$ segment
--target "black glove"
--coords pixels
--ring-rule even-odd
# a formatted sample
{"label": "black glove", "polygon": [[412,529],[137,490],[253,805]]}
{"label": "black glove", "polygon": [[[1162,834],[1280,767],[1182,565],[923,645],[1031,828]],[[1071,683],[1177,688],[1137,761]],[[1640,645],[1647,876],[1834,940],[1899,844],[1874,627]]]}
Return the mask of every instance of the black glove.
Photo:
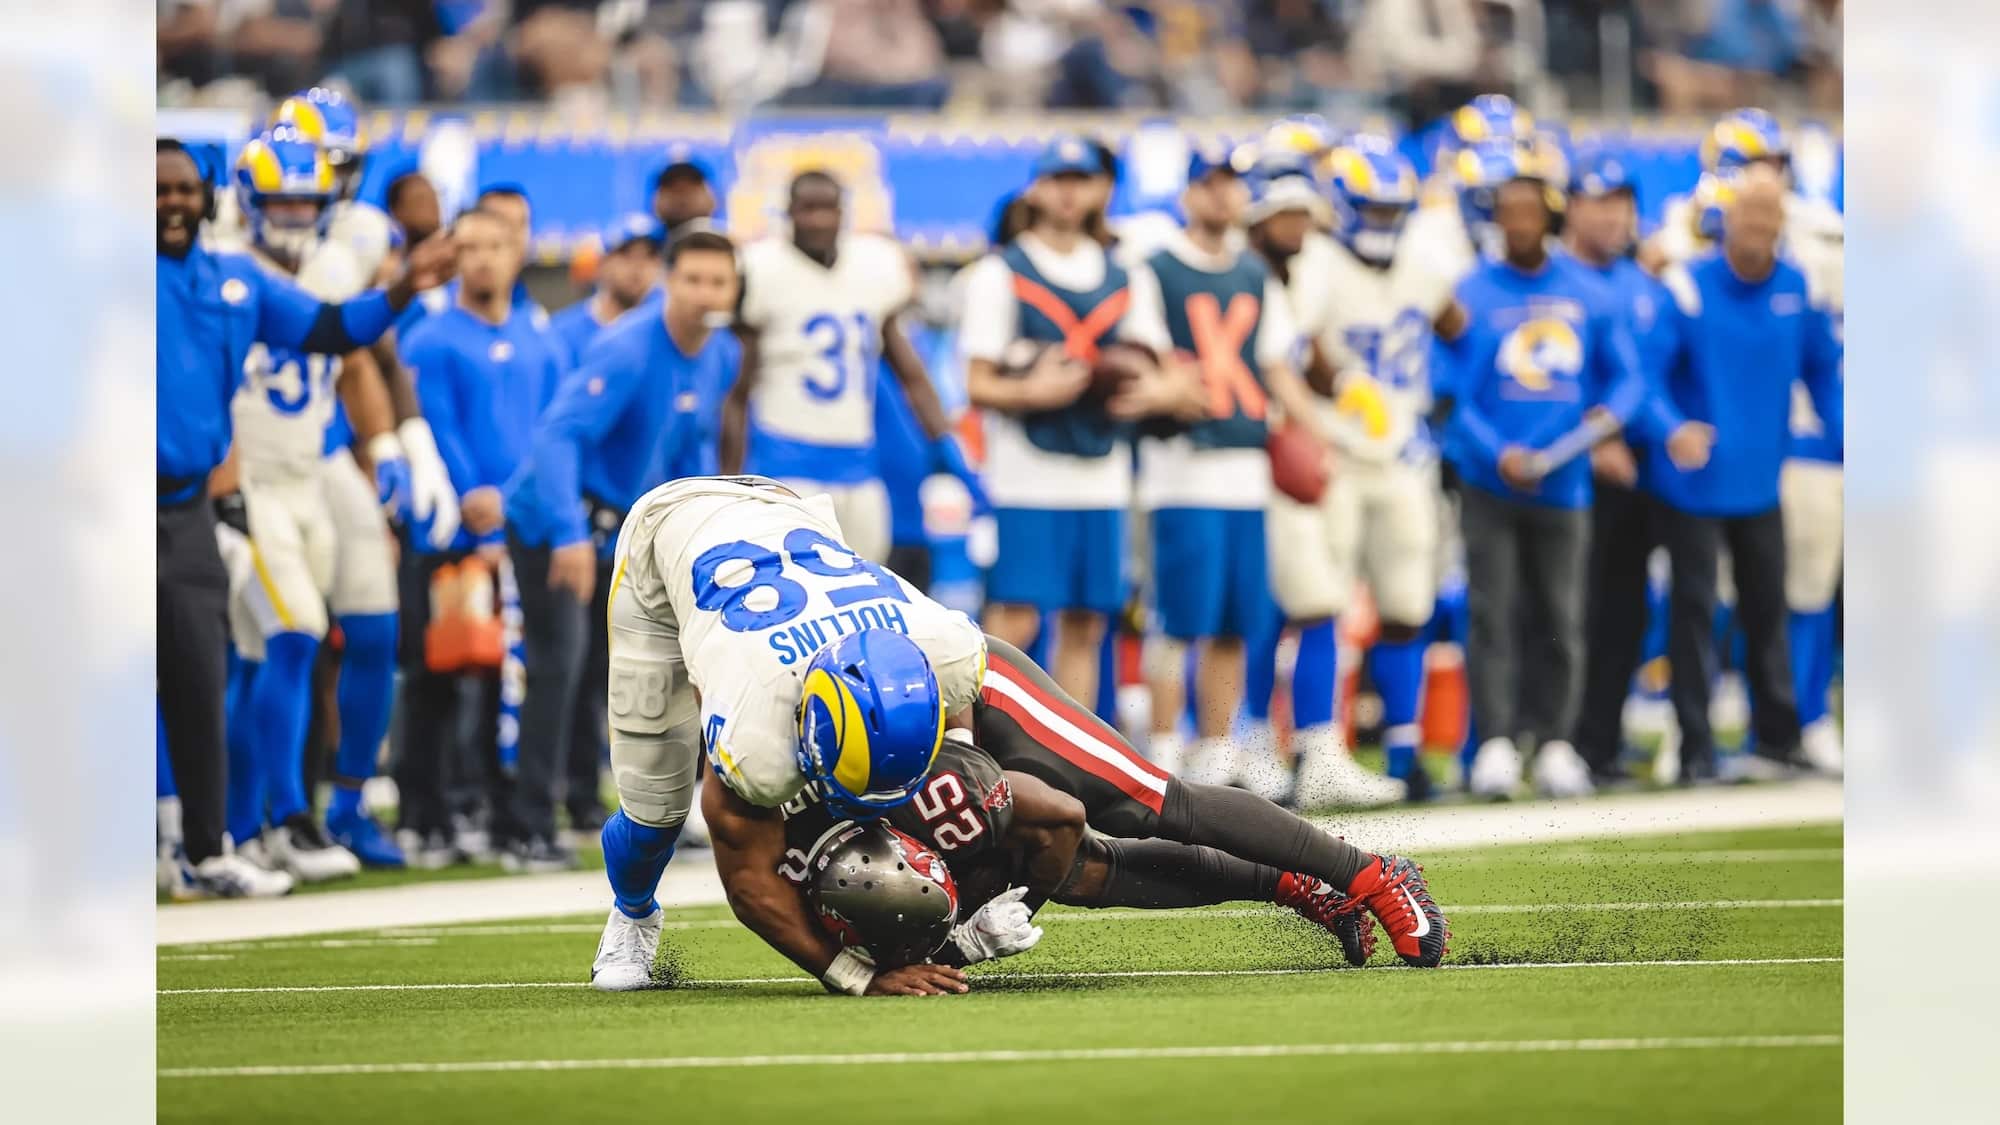
{"label": "black glove", "polygon": [[250,533],[247,515],[247,504],[240,491],[216,497],[213,501],[214,512],[218,522],[230,526],[248,538]]}

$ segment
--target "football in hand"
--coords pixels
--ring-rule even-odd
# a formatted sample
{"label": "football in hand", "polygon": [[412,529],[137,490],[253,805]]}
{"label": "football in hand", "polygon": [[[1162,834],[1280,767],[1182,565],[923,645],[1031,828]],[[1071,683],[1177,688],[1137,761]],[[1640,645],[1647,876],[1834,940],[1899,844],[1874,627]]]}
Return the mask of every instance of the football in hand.
{"label": "football in hand", "polygon": [[1139,377],[1157,365],[1157,359],[1151,349],[1138,344],[1120,342],[1104,345],[1092,367],[1090,383],[1084,397],[1090,400],[1102,401],[1113,396],[1127,383]]}
{"label": "football in hand", "polygon": [[1302,504],[1313,504],[1319,501],[1330,481],[1333,467],[1331,451],[1301,424],[1289,421],[1271,431],[1266,442],[1270,458],[1273,484],[1281,493]]}

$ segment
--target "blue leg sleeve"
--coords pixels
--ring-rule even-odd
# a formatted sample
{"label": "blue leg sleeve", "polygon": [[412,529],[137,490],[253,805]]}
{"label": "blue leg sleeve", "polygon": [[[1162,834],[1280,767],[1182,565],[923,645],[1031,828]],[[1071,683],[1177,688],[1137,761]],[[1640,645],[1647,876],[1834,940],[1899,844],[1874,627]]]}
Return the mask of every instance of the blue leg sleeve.
{"label": "blue leg sleeve", "polygon": [[1293,705],[1295,729],[1303,730],[1333,722],[1337,682],[1337,639],[1335,623],[1330,620],[1301,629],[1298,655],[1293,678]]}
{"label": "blue leg sleeve", "polygon": [[265,798],[271,823],[278,824],[310,808],[304,780],[304,741],[310,710],[313,665],[319,641],[305,633],[287,632],[270,637],[266,644],[266,659],[250,692],[249,709],[255,755],[263,774]]}
{"label": "blue leg sleeve", "polygon": [[643,918],[658,908],[655,892],[675,849],[682,826],[665,828],[643,825],[631,820],[621,808],[606,820],[600,834],[608,879],[613,889],[617,908],[631,918]]}
{"label": "blue leg sleeve", "polygon": [[337,694],[340,717],[340,740],[334,763],[335,786],[328,816],[350,815],[359,808],[361,783],[374,776],[379,749],[387,735],[394,690],[397,631],[397,614],[343,615],[339,623],[346,642]]}

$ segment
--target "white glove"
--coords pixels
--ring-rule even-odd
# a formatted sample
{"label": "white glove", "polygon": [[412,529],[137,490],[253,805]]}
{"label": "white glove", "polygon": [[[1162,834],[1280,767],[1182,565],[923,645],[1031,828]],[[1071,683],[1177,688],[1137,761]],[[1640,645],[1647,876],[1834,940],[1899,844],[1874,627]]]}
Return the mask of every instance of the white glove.
{"label": "white glove", "polygon": [[460,503],[428,425],[422,418],[410,418],[399,424],[397,433],[409,466],[412,533],[424,535],[435,550],[447,549],[457,535],[460,525]]}
{"label": "white glove", "polygon": [[968,965],[1015,955],[1031,949],[1043,936],[1043,929],[1032,924],[1031,911],[1022,901],[1027,893],[1027,887],[1016,887],[986,903],[967,920],[951,931],[950,938],[963,955]]}

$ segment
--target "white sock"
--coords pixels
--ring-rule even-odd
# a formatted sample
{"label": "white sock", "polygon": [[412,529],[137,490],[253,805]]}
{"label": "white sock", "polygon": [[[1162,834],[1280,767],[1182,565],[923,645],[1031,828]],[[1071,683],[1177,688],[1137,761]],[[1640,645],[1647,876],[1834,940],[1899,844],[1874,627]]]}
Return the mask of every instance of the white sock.
{"label": "white sock", "polygon": [[1179,731],[1155,731],[1150,736],[1147,749],[1148,760],[1170,774],[1181,773],[1185,752],[1185,736]]}

